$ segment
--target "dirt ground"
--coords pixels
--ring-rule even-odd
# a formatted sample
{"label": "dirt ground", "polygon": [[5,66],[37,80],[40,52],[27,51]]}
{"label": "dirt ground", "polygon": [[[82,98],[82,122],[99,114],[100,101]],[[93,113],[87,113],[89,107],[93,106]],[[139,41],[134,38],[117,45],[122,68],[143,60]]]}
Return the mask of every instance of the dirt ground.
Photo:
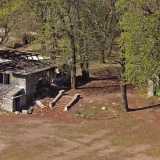
{"label": "dirt ground", "polygon": [[[75,90],[70,90],[66,88],[66,94],[71,95],[79,93],[81,96],[81,100],[77,103],[67,112],[57,112],[53,109],[48,108],[42,109],[35,105],[33,114],[23,115],[17,115],[3,111],[0,112],[0,159],[5,160],[160,160],[160,125],[159,121],[160,117],[160,110],[157,97],[148,99],[146,93],[141,93],[130,86],[128,89],[128,96],[129,106],[132,110],[128,113],[123,113],[121,105],[121,98],[119,82],[113,73],[106,69],[102,69],[102,70],[91,72],[91,80],[89,83],[83,84],[80,78],[78,80],[79,87]],[[51,96],[42,100],[43,103],[47,104],[51,100]],[[81,114],[74,114],[78,111]],[[105,110],[101,109],[105,106]]]}

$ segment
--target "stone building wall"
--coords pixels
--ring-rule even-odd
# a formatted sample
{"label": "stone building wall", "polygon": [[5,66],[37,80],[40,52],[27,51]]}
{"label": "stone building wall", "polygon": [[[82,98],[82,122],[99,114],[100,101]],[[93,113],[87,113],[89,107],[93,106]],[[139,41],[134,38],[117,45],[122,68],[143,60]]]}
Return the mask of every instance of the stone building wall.
{"label": "stone building wall", "polygon": [[0,106],[1,104],[0,108],[7,111],[11,112],[15,111],[13,109],[13,99],[1,99],[0,102]]}
{"label": "stone building wall", "polygon": [[26,77],[25,76],[17,75],[10,74],[10,84],[14,86],[17,86],[24,89],[25,91],[26,89]]}
{"label": "stone building wall", "polygon": [[52,81],[53,76],[53,72],[51,68],[50,70],[43,71],[32,74],[27,76],[26,79],[26,94],[30,94],[35,92],[41,89],[41,86],[44,85],[50,84]]}

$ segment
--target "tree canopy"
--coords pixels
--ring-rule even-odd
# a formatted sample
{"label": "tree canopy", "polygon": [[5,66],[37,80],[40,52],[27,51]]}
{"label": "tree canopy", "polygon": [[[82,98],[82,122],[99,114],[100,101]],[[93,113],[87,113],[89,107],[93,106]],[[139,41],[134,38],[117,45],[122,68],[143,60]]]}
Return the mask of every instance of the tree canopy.
{"label": "tree canopy", "polygon": [[124,54],[125,60],[125,76],[128,81],[134,83],[141,85],[149,79],[155,80],[158,74],[160,74],[160,18],[160,0],[151,0],[153,1],[147,0],[118,0],[116,4],[117,11],[120,15],[120,27],[122,31],[121,35],[119,39],[119,43],[121,50]]}
{"label": "tree canopy", "polygon": [[6,1],[2,0],[0,3],[0,28],[4,29],[3,33],[0,34],[0,45],[4,44],[8,39],[9,37],[9,33],[18,20],[19,18],[19,16],[21,12],[22,7],[21,7],[23,3],[21,0],[12,0],[12,1],[10,0]]}

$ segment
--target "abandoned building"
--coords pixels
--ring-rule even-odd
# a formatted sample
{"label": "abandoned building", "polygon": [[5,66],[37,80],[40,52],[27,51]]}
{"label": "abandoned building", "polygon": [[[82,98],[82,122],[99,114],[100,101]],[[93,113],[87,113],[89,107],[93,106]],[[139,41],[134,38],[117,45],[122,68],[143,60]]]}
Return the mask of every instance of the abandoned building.
{"label": "abandoned building", "polygon": [[23,52],[15,50],[0,50],[0,109],[3,109],[12,112],[17,111],[21,111],[25,108],[26,109],[32,101],[33,97],[35,93],[41,90],[41,89],[44,85],[48,85],[53,82],[52,81],[54,76],[54,67],[50,64],[41,62],[40,60],[36,60],[31,57],[35,56],[38,58],[38,54],[35,54],[27,52]]}

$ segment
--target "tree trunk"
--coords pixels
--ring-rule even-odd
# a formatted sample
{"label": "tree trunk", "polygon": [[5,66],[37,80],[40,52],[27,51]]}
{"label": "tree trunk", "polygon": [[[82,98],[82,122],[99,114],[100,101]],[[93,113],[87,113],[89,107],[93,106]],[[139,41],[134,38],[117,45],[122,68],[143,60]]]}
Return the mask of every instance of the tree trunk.
{"label": "tree trunk", "polygon": [[74,36],[73,29],[73,25],[70,25],[70,34],[69,32],[70,36],[70,40],[72,51],[72,61],[71,76],[71,89],[76,89],[76,48]]}
{"label": "tree trunk", "polygon": [[[72,48],[72,58],[71,73],[71,89],[76,89],[76,47],[75,40],[74,31],[74,27],[72,23],[71,15],[69,14],[71,14],[70,11],[70,5],[69,3],[69,8],[67,9],[69,21],[70,26],[69,27],[66,31],[70,40],[71,50]],[[60,10],[60,16],[61,14],[62,21],[65,27],[67,26],[66,23],[64,16],[61,12]]]}
{"label": "tree trunk", "polygon": [[41,21],[42,29],[42,33],[43,39],[41,39],[41,48],[42,56],[46,55],[46,46],[45,37],[44,39],[45,35],[46,28],[45,30],[45,25],[47,21],[45,14],[45,9],[43,10],[41,10]]}
{"label": "tree trunk", "polygon": [[71,89],[76,89],[76,67],[74,66],[72,66],[71,77]]}
{"label": "tree trunk", "polygon": [[85,56],[86,60],[85,61],[86,75],[86,81],[89,81],[89,62],[88,55],[89,57],[88,52],[88,50]]}
{"label": "tree trunk", "polygon": [[82,81],[89,81],[89,68],[88,59],[86,57],[88,56],[84,55],[82,56],[81,54],[81,61],[80,65],[82,74]]}
{"label": "tree trunk", "polygon": [[41,43],[41,50],[42,56],[46,55],[46,46],[45,41],[42,40]]}
{"label": "tree trunk", "polygon": [[82,73],[82,81],[87,81],[88,83],[89,76],[89,72],[88,72],[85,70],[83,70]]}
{"label": "tree trunk", "polygon": [[81,63],[80,64],[82,76],[82,81],[88,81],[89,77],[88,79],[89,73],[88,72],[88,68],[86,68],[87,66],[85,60],[86,62],[85,57],[85,55],[80,55],[81,57]]}
{"label": "tree trunk", "polygon": [[101,51],[101,63],[105,64],[105,52],[103,48]]}
{"label": "tree trunk", "polygon": [[121,84],[121,88],[122,102],[123,110],[126,112],[130,111],[129,110],[128,106],[127,93],[127,85],[122,82]]}
{"label": "tree trunk", "polygon": [[123,110],[126,112],[130,111],[129,110],[128,106],[127,93],[127,85],[125,83],[125,74],[124,76],[125,70],[125,59],[124,54],[121,60],[121,90],[122,102]]}
{"label": "tree trunk", "polygon": [[81,60],[80,64],[82,76],[82,81],[85,81],[86,79],[85,73],[86,73],[84,65],[84,60],[82,60],[83,59],[81,55],[81,59]]}
{"label": "tree trunk", "polygon": [[78,22],[79,36],[79,49],[80,61],[80,65],[82,76],[82,81],[86,81],[88,80],[87,76],[87,72],[85,66],[85,58],[86,60],[85,56],[86,57],[84,50],[84,41],[82,33],[83,33],[82,28],[81,18],[80,13],[80,0],[78,0],[77,3],[77,10]]}

